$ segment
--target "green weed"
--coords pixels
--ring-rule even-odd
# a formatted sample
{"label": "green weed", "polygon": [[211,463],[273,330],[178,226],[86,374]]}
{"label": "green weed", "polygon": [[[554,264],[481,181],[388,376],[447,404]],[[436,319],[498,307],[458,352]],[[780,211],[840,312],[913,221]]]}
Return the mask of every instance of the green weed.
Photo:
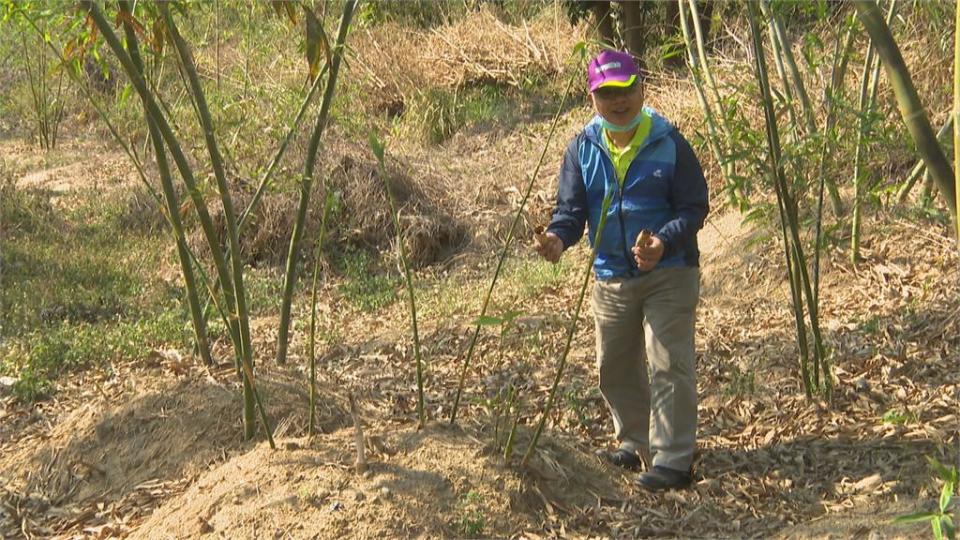
{"label": "green weed", "polygon": [[115,360],[133,359],[145,357],[154,347],[184,347],[191,335],[187,315],[174,307],[150,317],[119,322],[73,323],[61,323],[20,335],[0,349],[0,372],[15,374],[19,379],[13,391],[21,399],[29,402],[47,397],[52,389],[51,382],[68,371],[99,365]]}
{"label": "green weed", "polygon": [[345,254],[340,261],[344,278],[337,288],[342,297],[350,304],[356,308],[366,312],[374,311],[392,304],[396,299],[396,290],[400,281],[398,276],[376,272],[374,261],[370,254],[364,251],[356,251]]}
{"label": "green weed", "polygon": [[904,411],[897,409],[890,409],[883,414],[881,418],[882,422],[884,423],[896,425],[902,425],[916,421],[916,416],[908,411]]}
{"label": "green weed", "polygon": [[461,498],[460,505],[460,518],[458,524],[460,533],[467,537],[478,537],[483,535],[486,524],[485,517],[482,510],[483,506],[483,497],[478,493],[474,491],[469,491]]}
{"label": "green weed", "polygon": [[936,505],[936,511],[922,512],[900,516],[894,519],[892,523],[899,524],[922,522],[929,522],[935,539],[940,540],[947,539],[952,540],[956,539],[956,524],[955,519],[960,519],[960,513],[951,516],[950,510],[951,504],[960,484],[958,480],[958,469],[954,466],[945,466],[935,459],[928,457],[928,461],[943,483]]}
{"label": "green weed", "polygon": [[729,396],[736,396],[742,398],[753,396],[756,392],[756,386],[755,373],[751,370],[741,370],[738,366],[734,365],[730,372],[730,378],[723,388],[724,395]]}

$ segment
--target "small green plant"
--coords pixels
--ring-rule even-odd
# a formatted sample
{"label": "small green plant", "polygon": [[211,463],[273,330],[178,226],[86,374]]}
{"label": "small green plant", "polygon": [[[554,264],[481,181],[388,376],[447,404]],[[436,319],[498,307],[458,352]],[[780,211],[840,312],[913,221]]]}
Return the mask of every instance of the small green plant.
{"label": "small green plant", "polygon": [[424,406],[423,373],[423,363],[420,344],[416,303],[414,284],[408,256],[406,252],[396,199],[390,187],[385,162],[385,144],[372,132],[369,137],[369,143],[373,152],[377,158],[379,171],[388,199],[393,223],[397,239],[397,249],[404,276],[409,304],[411,329],[416,365],[419,428],[423,428],[426,421]]}
{"label": "small green plant", "polygon": [[591,424],[587,414],[590,409],[588,391],[579,384],[575,383],[565,393],[566,408],[573,412],[576,418],[577,426],[581,428],[587,428]]}
{"label": "small green plant", "polygon": [[951,516],[949,510],[953,497],[957,494],[958,478],[958,469],[954,466],[945,466],[935,459],[928,457],[928,461],[943,483],[935,511],[921,512],[900,516],[892,521],[896,524],[902,524],[928,521],[931,526],[934,538],[938,540],[956,540],[955,516]]}
{"label": "small green plant", "polygon": [[751,370],[742,370],[737,366],[733,366],[730,373],[730,379],[724,387],[723,393],[728,396],[746,397],[754,395],[756,391],[755,373]]}
{"label": "small green plant", "polygon": [[375,272],[373,257],[365,251],[353,251],[344,255],[341,261],[342,269],[345,279],[338,287],[339,293],[353,306],[363,311],[371,312],[392,304],[396,299],[396,288],[399,282],[395,276]]}
{"label": "small green plant", "polygon": [[902,425],[916,421],[916,416],[908,411],[902,411],[898,409],[891,409],[886,411],[881,418],[884,423],[896,425]]}
{"label": "small green plant", "polygon": [[33,403],[40,401],[49,397],[52,391],[52,384],[46,377],[31,370],[26,370],[20,373],[18,380],[12,385],[12,391],[17,400],[24,403]]}
{"label": "small green plant", "polygon": [[459,93],[448,90],[437,88],[431,88],[413,95],[412,103],[406,108],[407,112],[401,117],[401,123],[397,126],[400,131],[408,131],[425,143],[437,146],[447,140],[461,128],[463,121],[460,104]]}
{"label": "small green plant", "polygon": [[486,525],[485,517],[482,510],[483,506],[483,497],[478,493],[474,491],[469,491],[462,497],[460,507],[459,532],[466,537],[477,537],[482,536]]}

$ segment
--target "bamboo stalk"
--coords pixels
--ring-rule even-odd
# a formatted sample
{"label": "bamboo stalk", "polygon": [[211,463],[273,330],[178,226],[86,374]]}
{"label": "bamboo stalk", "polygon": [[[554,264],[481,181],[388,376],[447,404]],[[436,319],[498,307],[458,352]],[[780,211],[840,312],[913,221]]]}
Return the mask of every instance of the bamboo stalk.
{"label": "bamboo stalk", "polygon": [[[236,217],[213,122],[203,89],[200,83],[192,56],[173,19],[166,4],[157,4],[167,26],[167,30],[180,59],[180,65],[185,73],[196,105],[207,149],[217,184],[226,223],[226,231],[231,252],[236,255],[232,258],[233,300],[234,304],[230,306],[237,323],[239,331],[239,347],[244,371],[249,376],[243,380],[244,395],[244,416],[245,438],[252,439],[255,429],[255,405],[253,373],[253,356],[249,325],[249,314],[243,280],[243,264],[240,255]],[[261,409],[262,420],[272,447],[272,435],[265,412]]]}
{"label": "bamboo stalk", "polygon": [[242,233],[252,213],[259,204],[289,144],[297,130],[322,81],[328,66],[324,65],[320,73],[313,83],[307,95],[301,104],[299,109],[278,149],[261,178],[250,202],[241,214],[238,226],[241,233]]}
{"label": "bamboo stalk", "polygon": [[[781,227],[784,231],[789,230],[789,246],[784,247],[788,271],[793,264],[794,282],[799,285],[800,291],[807,304],[807,312],[813,344],[813,384],[819,387],[819,373],[824,372],[822,391],[829,396],[832,390],[832,380],[819,327],[819,319],[799,232],[799,223],[797,205],[786,180],[775,114],[773,107],[758,20],[757,5],[748,3],[749,19],[754,48],[755,71],[760,88],[765,120],[771,167],[781,213]],[[797,299],[797,293],[794,303],[795,317],[803,320],[803,303]],[[807,339],[806,331],[801,329],[804,325],[798,324],[798,345],[804,347]]]}
{"label": "bamboo stalk", "polygon": [[861,166],[863,158],[863,146],[867,128],[867,117],[870,113],[868,96],[870,72],[874,64],[874,50],[872,42],[869,42],[861,78],[858,106],[859,114],[858,130],[854,156],[853,179],[854,192],[853,201],[853,212],[851,228],[851,250],[850,255],[852,264],[856,264],[859,258],[861,197],[863,172]]}
{"label": "bamboo stalk", "polygon": [[311,291],[311,312],[309,336],[310,379],[309,394],[309,410],[308,435],[312,436],[315,430],[316,410],[316,369],[315,336],[317,312],[317,282],[328,215],[334,203],[334,197],[333,193],[328,193],[324,205],[316,249],[315,260]]}
{"label": "bamboo stalk", "polygon": [[819,309],[820,262],[823,240],[822,230],[827,158],[833,147],[836,135],[834,131],[835,125],[837,96],[843,94],[842,90],[846,64],[846,60],[851,50],[855,35],[852,27],[848,27],[845,40],[841,48],[840,32],[837,33],[831,71],[830,84],[825,87],[824,94],[826,111],[826,117],[821,149],[818,175],[819,179],[817,199],[813,276],[814,282],[813,287],[815,307]]}
{"label": "bamboo stalk", "polygon": [[[486,315],[490,300],[502,269],[517,228],[539,172],[552,139],[574,80],[579,74],[577,70],[573,69],[569,78],[557,111],[554,117],[537,164],[530,178],[516,214],[507,233],[507,237],[499,258],[493,277],[482,302],[481,311],[477,321],[459,377],[458,386],[450,416],[450,425],[455,424],[459,405],[467,374],[482,324],[480,322]],[[581,56],[585,49],[580,48]]]}
{"label": "bamboo stalk", "polygon": [[792,251],[787,230],[788,226],[787,210],[784,203],[783,190],[781,157],[779,152],[780,148],[772,105],[772,99],[768,83],[759,26],[756,22],[756,8],[750,4],[750,16],[751,34],[753,39],[756,75],[759,82],[762,103],[764,108],[768,145],[772,162],[770,171],[777,196],[777,204],[780,217],[785,259],[791,293],[792,303],[796,328],[800,370],[805,392],[809,399],[814,391],[809,373],[809,358],[806,325],[804,319],[802,299],[799,292],[798,273],[792,257]]}
{"label": "bamboo stalk", "polygon": [[[872,114],[875,108],[880,69],[880,59],[875,54],[872,41],[869,45],[862,76],[859,100],[859,126],[855,152],[853,179],[854,189],[854,199],[851,229],[851,263],[855,265],[859,259],[859,251],[862,213],[864,173],[862,169],[866,150],[864,146],[866,137],[871,130],[873,122]],[[896,0],[891,0],[886,17],[886,24],[890,24],[895,13],[896,7]]]}
{"label": "bamboo stalk", "polygon": [[[953,112],[954,124],[953,135],[954,149],[955,193],[960,191],[960,3],[957,4],[956,10],[955,33],[954,72],[954,93]],[[955,229],[958,245],[958,249],[960,249],[960,199],[956,199],[954,209]],[[960,458],[958,458],[958,464],[960,464]]]}
{"label": "bamboo stalk", "polygon": [[725,155],[721,146],[721,134],[700,78],[700,69],[697,65],[698,61],[694,51],[694,45],[687,19],[685,4],[686,0],[678,0],[678,9],[682,33],[686,44],[688,65],[697,95],[698,100],[705,117],[708,133],[707,141],[717,161],[721,167],[721,171],[724,176],[729,203],[743,207],[747,200],[734,177],[733,163]]}
{"label": "bamboo stalk", "polygon": [[343,5],[343,11],[329,71],[329,75],[318,116],[309,143],[303,176],[300,187],[300,195],[296,219],[292,233],[288,251],[282,300],[276,362],[283,365],[286,359],[293,293],[297,277],[297,260],[311,194],[315,166],[321,138],[326,126],[340,67],[345,50],[345,41],[352,17],[357,5],[357,0],[347,0]]}
{"label": "bamboo stalk", "polygon": [[731,130],[727,121],[727,117],[719,91],[710,69],[706,54],[705,39],[701,28],[699,11],[695,0],[688,0],[694,32],[694,36],[696,37],[697,51],[700,61],[700,66],[707,86],[713,95],[717,105],[720,115],[720,120],[719,125],[724,136],[729,138],[731,135]]}
{"label": "bamboo stalk", "polygon": [[[772,30],[771,41],[775,41],[779,44],[778,51],[781,56],[783,62],[789,70],[793,87],[800,102],[805,127],[809,135],[814,135],[818,133],[812,103],[806,90],[804,82],[792,51],[792,45],[779,18],[773,10],[769,8],[768,0],[761,0],[760,5],[761,10],[769,19],[769,24]],[[826,178],[826,185],[835,214],[839,216],[843,213],[843,205],[838,186],[832,178]],[[790,83],[785,77],[783,81],[785,90]],[[779,63],[781,58],[775,57]]]}
{"label": "bamboo stalk", "polygon": [[391,190],[385,164],[384,146],[382,142],[378,140],[375,135],[371,134],[370,139],[370,145],[377,159],[380,173],[389,203],[393,225],[397,236],[398,252],[403,271],[408,293],[408,299],[411,316],[411,324],[416,366],[416,372],[418,407],[418,428],[422,429],[426,423],[424,403],[423,374],[423,364],[418,329],[417,314],[413,280],[405,246],[395,197]]}
{"label": "bamboo stalk", "polygon": [[[919,159],[909,173],[897,193],[897,199],[899,204],[905,203],[910,192],[918,180],[922,177],[926,169],[923,159]],[[953,135],[954,115],[952,113],[948,115],[946,120],[937,133],[937,140],[948,147],[953,148],[952,139],[944,139],[948,134]]]}
{"label": "bamboo stalk", "polygon": [[[139,73],[97,4],[90,0],[81,0],[81,5],[86,11],[117,58],[148,110],[149,114],[155,122],[178,168],[196,209],[200,223],[212,253],[220,284],[227,296],[227,305],[233,305],[233,284],[223,256],[208,210],[197,187],[192,170],[176,137],[143,78]],[[261,419],[266,419],[259,398],[255,390],[252,377],[252,368],[245,364],[242,369],[253,391],[255,400],[261,408]],[[236,325],[235,314],[231,313],[231,335],[235,345],[242,344]],[[268,438],[273,446],[272,436],[268,424],[263,422]],[[243,357],[242,349],[237,355]]]}
{"label": "bamboo stalk", "polygon": [[789,115],[793,139],[794,143],[799,143],[802,139],[800,128],[800,123],[796,111],[795,102],[786,71],[784,60],[785,53],[783,52],[780,41],[777,37],[775,30],[775,21],[767,8],[765,2],[761,2],[760,6],[768,22],[768,35],[771,46],[774,63],[779,77],[783,86],[783,96],[787,111]]}
{"label": "bamboo stalk", "polygon": [[952,217],[957,218],[957,202],[955,180],[951,166],[937,141],[899,49],[889,29],[877,4],[872,0],[855,0],[855,5],[860,19],[871,38],[882,61],[888,78],[896,96],[900,111],[909,132],[950,210]]}
{"label": "bamboo stalk", "polygon": [[[761,0],[760,4],[761,10],[769,19],[771,28],[774,35],[770,38],[778,42],[783,61],[789,70],[796,95],[800,102],[804,120],[805,126],[809,134],[815,134],[817,130],[812,104],[804,84],[803,79],[793,54],[791,43],[778,16],[770,9],[768,0]],[[788,80],[784,79],[784,84],[788,85]]]}
{"label": "bamboo stalk", "polygon": [[[206,332],[206,327],[200,303],[183,226],[179,213],[179,201],[173,186],[173,181],[161,136],[155,122],[146,113],[146,107],[144,107],[145,116],[149,133],[149,138],[153,145],[155,158],[158,167],[161,186],[166,204],[168,220],[174,233],[179,261],[187,295],[188,306],[190,310],[196,344],[204,364],[209,366],[213,364]],[[137,37],[130,20],[132,16],[129,4],[126,0],[121,0],[118,4],[120,10],[127,13],[128,17],[123,18],[123,27],[130,57],[141,76],[145,77],[144,65],[140,55]]]}
{"label": "bamboo stalk", "polygon": [[567,360],[579,319],[588,284],[593,273],[593,267],[602,238],[606,223],[608,212],[616,190],[609,188],[601,207],[600,218],[594,239],[590,257],[584,273],[584,277],[581,286],[573,317],[568,327],[565,345],[559,360],[556,374],[539,421],[529,445],[521,461],[521,466],[526,466],[531,458],[534,452],[554,404],[558,387],[564,373]]}
{"label": "bamboo stalk", "polygon": [[[240,215],[238,222],[238,235],[242,236],[246,226],[249,222],[250,217],[259,205],[266,190],[269,186],[284,154],[311,102],[329,66],[324,65],[319,75],[315,80],[308,94],[302,102],[297,114],[291,123],[286,134],[273,158],[259,180],[258,185],[250,202]],[[225,256],[228,262],[233,254],[228,247]],[[204,310],[204,314],[209,313],[209,302],[213,299],[208,297],[208,305]]]}

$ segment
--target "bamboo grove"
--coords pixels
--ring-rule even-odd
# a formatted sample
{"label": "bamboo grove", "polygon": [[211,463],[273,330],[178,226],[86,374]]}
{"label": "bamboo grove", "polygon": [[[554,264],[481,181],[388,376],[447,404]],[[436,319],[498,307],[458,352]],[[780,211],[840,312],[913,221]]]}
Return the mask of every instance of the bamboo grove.
{"label": "bamboo grove", "polygon": [[[206,365],[216,363],[208,334],[211,323],[225,326],[242,395],[244,438],[254,438],[258,424],[270,444],[274,444],[269,416],[256,382],[255,363],[259,358],[251,336],[249,295],[241,235],[277,174],[288,147],[307,117],[313,119],[305,157],[297,176],[298,204],[286,251],[275,362],[285,364],[295,327],[293,304],[300,277],[305,242],[313,245],[308,342],[309,434],[316,433],[317,318],[319,258],[327,246],[325,237],[338,208],[338,196],[318,169],[341,68],[347,60],[347,40],[358,2],[343,1],[337,34],[329,41],[313,4],[288,2],[270,4],[284,17],[305,27],[307,78],[303,97],[245,208],[232,199],[229,169],[230,141],[221,136],[204,81],[199,76],[193,50],[180,28],[191,9],[178,4],[121,1],[107,4],[84,0],[72,17],[69,42],[57,43],[47,28],[48,12],[33,4],[4,1],[4,16],[21,22],[21,42],[32,55],[27,61],[39,145],[54,148],[63,107],[61,96],[65,75],[95,110],[130,159],[170,228],[197,354]],[[821,251],[825,242],[826,202],[836,223],[850,229],[852,264],[858,262],[865,193],[872,187],[864,167],[869,149],[865,142],[877,114],[882,70],[920,158],[895,195],[902,202],[921,177],[927,176],[957,222],[956,170],[960,165],[960,35],[956,42],[955,97],[950,118],[934,133],[890,27],[896,24],[897,0],[885,2],[886,14],[875,0],[859,0],[835,29],[823,96],[815,96],[784,23],[783,5],[764,0],[746,3],[754,86],[752,96],[724,85],[715,72],[696,0],[676,0],[688,74],[704,117],[705,147],[719,165],[726,203],[753,217],[763,207],[779,225],[778,235],[790,296],[800,376],[808,397],[830,396],[833,381],[830,352],[821,333],[819,314]],[[481,333],[497,327],[502,335],[518,312],[491,313],[499,278],[509,257],[516,256],[530,197],[591,45],[581,42],[566,61],[569,74],[549,131],[508,228],[489,283],[480,302],[466,351],[458,361],[456,388],[446,421],[456,424]],[[149,180],[140,154],[121,136],[84,72],[86,51],[102,41],[139,100],[159,187]],[[387,200],[409,311],[419,428],[431,421],[426,403],[425,373],[431,360],[421,350],[414,271],[405,247],[401,210],[392,190],[385,143],[374,133],[368,141]],[[840,146],[838,123],[849,105],[842,102],[850,62],[859,44],[865,47],[857,104],[852,177],[847,182],[829,173],[829,162]],[[167,56],[176,65],[202,137],[201,155],[196,155],[172,117],[156,82],[156,68],[148,60]],[[588,255],[577,300],[566,322],[565,346],[556,361],[552,384],[520,463],[526,465],[533,456],[556,401],[590,279],[594,253]],[[524,396],[513,384],[500,393],[493,439],[509,463],[514,452]],[[748,133],[739,102],[759,102],[763,117],[762,128]],[[187,243],[189,222],[200,229],[208,256],[202,256]],[[304,237],[309,213],[322,213],[319,238]],[[211,214],[211,200],[222,208],[225,230],[220,234]],[[205,191],[199,172],[209,170],[215,187]],[[317,182],[326,196],[319,204],[311,199]],[[776,199],[765,206],[760,195],[765,187]],[[506,441],[501,446],[501,417],[506,417]],[[954,146],[953,168],[943,147]],[[61,68],[49,78],[54,60]],[[845,201],[844,184],[853,189]],[[598,244],[605,219],[596,234]],[[44,47],[29,46],[38,39]]]}

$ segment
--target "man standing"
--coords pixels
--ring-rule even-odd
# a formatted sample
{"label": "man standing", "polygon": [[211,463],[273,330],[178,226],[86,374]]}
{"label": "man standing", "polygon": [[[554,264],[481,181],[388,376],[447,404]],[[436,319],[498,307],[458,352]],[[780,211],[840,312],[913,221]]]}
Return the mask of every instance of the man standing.
{"label": "man standing", "polygon": [[708,212],[708,193],[702,169],[690,145],[672,125],[650,108],[644,107],[643,78],[630,54],[609,50],[603,52],[588,65],[589,90],[597,116],[568,144],[560,171],[557,202],[550,225],[536,241],[536,249],[545,259],[556,263],[564,250],[579,241],[588,225],[590,245],[595,244],[604,198],[613,194],[593,265],[597,279],[593,294],[600,390],[611,412],[619,447],[598,453],[609,462],[631,470],[649,465],[636,480],[641,487],[655,491],[689,486],[696,442],[697,404],[694,338],[695,312],[699,297],[699,254],[696,237]]}

